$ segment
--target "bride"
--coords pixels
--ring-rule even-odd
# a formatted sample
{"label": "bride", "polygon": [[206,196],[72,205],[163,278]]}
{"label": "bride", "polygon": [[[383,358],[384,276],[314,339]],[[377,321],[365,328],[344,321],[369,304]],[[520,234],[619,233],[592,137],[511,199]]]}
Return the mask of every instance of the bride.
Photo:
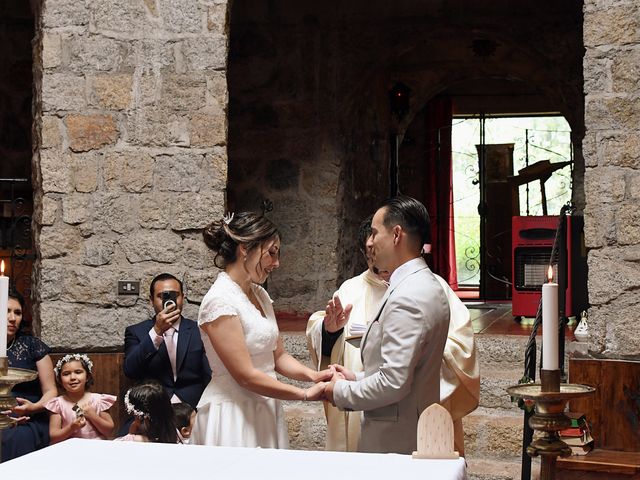
{"label": "bride", "polygon": [[[192,436],[193,443],[203,445],[279,448],[288,448],[288,432],[280,400],[319,400],[324,392],[324,381],[332,377],[329,370],[317,371],[303,365],[286,352],[279,334],[271,299],[266,291],[260,286],[279,265],[280,241],[278,230],[268,218],[249,212],[227,216],[205,228],[203,234],[206,245],[216,253],[215,265],[223,269],[204,298],[200,308],[198,322],[212,373],[212,377],[200,400]],[[317,383],[309,388],[305,389],[278,381],[275,372],[292,379]]]}

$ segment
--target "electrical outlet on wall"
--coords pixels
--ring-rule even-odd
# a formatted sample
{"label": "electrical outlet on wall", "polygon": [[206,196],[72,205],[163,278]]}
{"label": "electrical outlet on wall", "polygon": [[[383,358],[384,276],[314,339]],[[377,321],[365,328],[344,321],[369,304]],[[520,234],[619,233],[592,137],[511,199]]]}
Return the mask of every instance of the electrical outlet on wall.
{"label": "electrical outlet on wall", "polygon": [[140,291],[140,281],[118,281],[118,295],[139,295]]}

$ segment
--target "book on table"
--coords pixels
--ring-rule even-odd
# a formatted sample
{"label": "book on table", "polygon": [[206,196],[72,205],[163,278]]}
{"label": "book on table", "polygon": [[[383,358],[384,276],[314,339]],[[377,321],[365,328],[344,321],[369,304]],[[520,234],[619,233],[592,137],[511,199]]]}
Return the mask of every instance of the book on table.
{"label": "book on table", "polygon": [[566,414],[571,420],[571,426],[559,432],[560,439],[570,447],[573,455],[586,455],[589,451],[593,449],[594,440],[591,434],[588,422],[584,414],[575,412],[566,412]]}

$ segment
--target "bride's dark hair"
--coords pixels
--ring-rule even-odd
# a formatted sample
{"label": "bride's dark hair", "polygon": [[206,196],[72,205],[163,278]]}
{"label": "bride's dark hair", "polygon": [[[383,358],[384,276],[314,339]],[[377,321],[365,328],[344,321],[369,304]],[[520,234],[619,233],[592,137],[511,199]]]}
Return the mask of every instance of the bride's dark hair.
{"label": "bride's dark hair", "polygon": [[268,218],[253,212],[240,212],[232,215],[229,221],[229,217],[210,223],[203,231],[203,238],[206,245],[217,254],[213,261],[218,268],[223,268],[237,260],[237,247],[241,244],[245,245],[249,252],[268,240],[281,237],[277,228]]}

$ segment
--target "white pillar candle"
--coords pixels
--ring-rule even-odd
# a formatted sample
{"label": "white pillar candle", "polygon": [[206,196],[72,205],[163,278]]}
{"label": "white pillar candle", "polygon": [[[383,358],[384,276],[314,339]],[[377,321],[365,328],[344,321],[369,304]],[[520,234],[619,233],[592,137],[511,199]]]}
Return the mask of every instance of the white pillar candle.
{"label": "white pillar candle", "polygon": [[0,264],[0,357],[7,357],[7,336],[8,298],[9,278],[4,275],[4,259]]}
{"label": "white pillar candle", "polygon": [[542,370],[559,370],[559,344],[558,346],[559,334],[558,283],[552,283],[553,275],[553,270],[549,266],[549,282],[542,285],[542,320],[543,338],[542,347],[543,349]]}

